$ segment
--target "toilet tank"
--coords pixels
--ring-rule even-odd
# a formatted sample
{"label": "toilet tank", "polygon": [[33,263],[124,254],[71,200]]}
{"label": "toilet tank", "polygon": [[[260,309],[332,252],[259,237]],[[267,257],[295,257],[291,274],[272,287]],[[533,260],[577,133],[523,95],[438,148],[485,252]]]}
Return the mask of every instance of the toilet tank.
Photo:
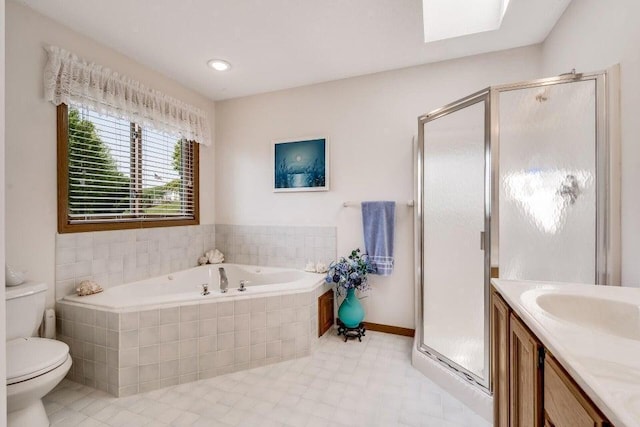
{"label": "toilet tank", "polygon": [[42,323],[45,306],[46,292],[48,287],[45,283],[25,282],[26,283],[10,288],[6,288],[6,339],[7,341],[22,337],[36,336],[41,323]]}

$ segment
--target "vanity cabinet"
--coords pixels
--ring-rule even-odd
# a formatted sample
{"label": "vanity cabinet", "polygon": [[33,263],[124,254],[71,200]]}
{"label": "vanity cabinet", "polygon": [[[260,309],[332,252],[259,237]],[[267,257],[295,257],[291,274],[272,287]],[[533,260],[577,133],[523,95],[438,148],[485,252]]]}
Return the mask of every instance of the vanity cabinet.
{"label": "vanity cabinet", "polygon": [[491,339],[492,349],[492,371],[494,374],[493,391],[494,407],[494,427],[508,427],[509,425],[509,356],[509,309],[507,305],[497,293],[492,293],[491,313],[492,335]]}
{"label": "vanity cabinet", "polygon": [[542,415],[542,373],[540,367],[540,362],[543,349],[537,339],[530,333],[526,327],[514,314],[510,312],[509,321],[510,334],[509,355],[509,386],[510,390],[509,397],[510,401],[509,410],[511,426],[526,427],[536,427],[541,425]]}
{"label": "vanity cabinet", "polygon": [[611,426],[554,358],[547,353],[544,363],[544,405],[545,427],[586,426]]}
{"label": "vanity cabinet", "polygon": [[494,407],[494,426],[501,427],[612,427],[608,421],[551,354],[508,305],[495,289],[491,291],[491,313],[492,329],[491,334]]}

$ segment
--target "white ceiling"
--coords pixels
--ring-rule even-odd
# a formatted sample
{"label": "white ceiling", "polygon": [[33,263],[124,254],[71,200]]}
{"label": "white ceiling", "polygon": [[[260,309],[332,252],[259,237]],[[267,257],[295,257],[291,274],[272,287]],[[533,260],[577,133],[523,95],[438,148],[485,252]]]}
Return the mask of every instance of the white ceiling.
{"label": "white ceiling", "polygon": [[[214,100],[225,99],[455,58],[538,43],[544,40],[571,0],[511,0],[500,30],[424,44],[421,0],[92,0],[18,0],[36,10],[174,79]],[[205,65],[210,58],[224,58],[234,67],[226,73],[214,72]]]}

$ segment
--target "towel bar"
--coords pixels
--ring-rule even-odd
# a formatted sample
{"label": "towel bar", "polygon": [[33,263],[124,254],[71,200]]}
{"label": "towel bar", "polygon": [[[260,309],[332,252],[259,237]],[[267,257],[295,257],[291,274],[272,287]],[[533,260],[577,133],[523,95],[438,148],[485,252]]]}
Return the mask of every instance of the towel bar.
{"label": "towel bar", "polygon": [[[361,207],[360,202],[350,201],[347,201],[343,202],[343,207]],[[406,202],[406,206],[410,207],[414,207],[416,205],[415,204],[414,200],[409,200]]]}

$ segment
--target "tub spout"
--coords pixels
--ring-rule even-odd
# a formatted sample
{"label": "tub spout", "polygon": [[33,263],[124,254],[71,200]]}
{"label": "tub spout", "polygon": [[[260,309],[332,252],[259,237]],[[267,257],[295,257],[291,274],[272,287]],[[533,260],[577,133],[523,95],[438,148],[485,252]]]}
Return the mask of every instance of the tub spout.
{"label": "tub spout", "polygon": [[220,288],[221,293],[226,293],[228,289],[228,281],[226,273],[223,267],[219,267],[218,270],[219,274],[219,278]]}

